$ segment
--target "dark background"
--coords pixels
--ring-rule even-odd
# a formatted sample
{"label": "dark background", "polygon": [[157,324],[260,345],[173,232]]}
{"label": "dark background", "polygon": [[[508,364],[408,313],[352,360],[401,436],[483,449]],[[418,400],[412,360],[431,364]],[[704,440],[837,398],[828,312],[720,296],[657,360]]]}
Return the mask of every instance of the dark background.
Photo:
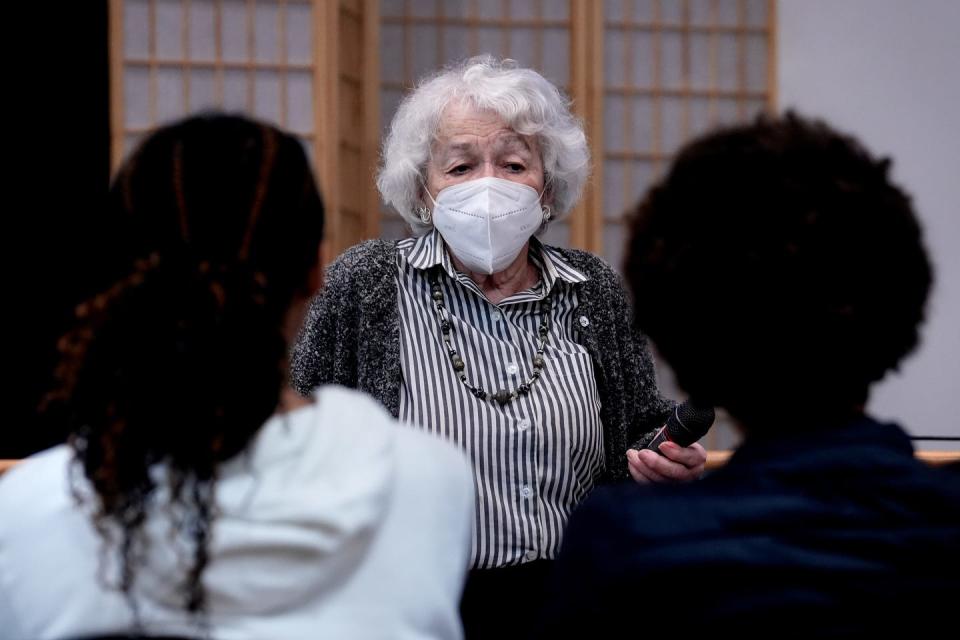
{"label": "dark background", "polygon": [[64,434],[54,426],[44,424],[36,409],[52,383],[57,338],[69,328],[74,306],[101,287],[97,274],[105,251],[113,240],[101,221],[110,175],[108,23],[108,2],[21,3],[4,22],[8,86],[5,96],[7,123],[5,183],[5,268],[6,370],[3,394],[12,410],[0,436],[0,458],[20,457],[62,441]]}

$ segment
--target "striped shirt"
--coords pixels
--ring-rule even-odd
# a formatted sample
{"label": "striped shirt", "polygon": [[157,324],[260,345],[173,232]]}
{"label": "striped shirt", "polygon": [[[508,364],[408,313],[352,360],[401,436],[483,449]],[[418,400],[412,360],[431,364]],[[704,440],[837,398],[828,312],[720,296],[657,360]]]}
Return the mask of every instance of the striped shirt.
{"label": "striped shirt", "polygon": [[[472,462],[478,497],[472,555],[474,568],[492,568],[557,556],[562,532],[572,510],[588,494],[605,463],[599,398],[590,354],[573,339],[573,322],[580,322],[575,285],[588,278],[565,262],[559,253],[532,238],[529,255],[541,278],[535,286],[492,305],[469,277],[456,271],[438,231],[398,243],[397,287],[400,316],[401,366],[400,418],[461,446]],[[530,393],[504,405],[475,398],[457,376],[447,352],[431,296],[429,271],[438,264],[441,268],[440,284],[452,329],[451,342],[463,359],[468,382],[489,392],[515,389],[532,375],[541,312],[540,299],[551,296],[551,322],[541,378],[532,384]]]}

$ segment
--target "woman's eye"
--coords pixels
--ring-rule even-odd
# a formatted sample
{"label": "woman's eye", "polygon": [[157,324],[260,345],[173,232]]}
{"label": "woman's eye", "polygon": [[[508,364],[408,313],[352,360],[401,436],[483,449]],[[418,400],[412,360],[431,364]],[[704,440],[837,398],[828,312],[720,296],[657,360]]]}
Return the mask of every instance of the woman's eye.
{"label": "woman's eye", "polygon": [[518,163],[506,163],[506,169],[512,172],[521,172],[525,170],[525,165]]}
{"label": "woman's eye", "polygon": [[455,175],[462,175],[466,173],[470,169],[469,165],[462,164],[454,167],[448,171],[448,174]]}

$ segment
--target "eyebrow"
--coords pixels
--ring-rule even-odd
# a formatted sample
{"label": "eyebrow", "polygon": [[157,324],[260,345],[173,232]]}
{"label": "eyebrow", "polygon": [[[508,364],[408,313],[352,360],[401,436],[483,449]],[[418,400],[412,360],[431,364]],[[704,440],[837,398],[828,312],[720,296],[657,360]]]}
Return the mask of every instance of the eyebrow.
{"label": "eyebrow", "polygon": [[495,142],[495,148],[499,150],[504,149],[514,150],[518,148],[528,152],[532,153],[532,150],[526,139],[522,136],[518,134],[514,134],[502,137]]}
{"label": "eyebrow", "polygon": [[476,149],[476,144],[472,142],[455,142],[444,147],[443,151],[447,152],[462,151],[472,151]]}

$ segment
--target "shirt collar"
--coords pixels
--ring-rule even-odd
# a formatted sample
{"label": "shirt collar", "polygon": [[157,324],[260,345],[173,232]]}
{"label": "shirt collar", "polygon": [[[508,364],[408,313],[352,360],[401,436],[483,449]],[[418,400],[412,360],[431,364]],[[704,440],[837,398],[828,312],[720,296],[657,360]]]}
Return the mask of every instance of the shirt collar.
{"label": "shirt collar", "polygon": [[[551,290],[559,280],[569,284],[585,283],[589,278],[570,264],[557,249],[543,244],[539,239],[532,237],[530,243],[530,259],[540,271],[546,292]],[[453,279],[457,279],[458,273],[448,252],[439,231],[435,229],[415,240],[405,257],[409,265],[419,270],[428,270],[438,265]]]}

